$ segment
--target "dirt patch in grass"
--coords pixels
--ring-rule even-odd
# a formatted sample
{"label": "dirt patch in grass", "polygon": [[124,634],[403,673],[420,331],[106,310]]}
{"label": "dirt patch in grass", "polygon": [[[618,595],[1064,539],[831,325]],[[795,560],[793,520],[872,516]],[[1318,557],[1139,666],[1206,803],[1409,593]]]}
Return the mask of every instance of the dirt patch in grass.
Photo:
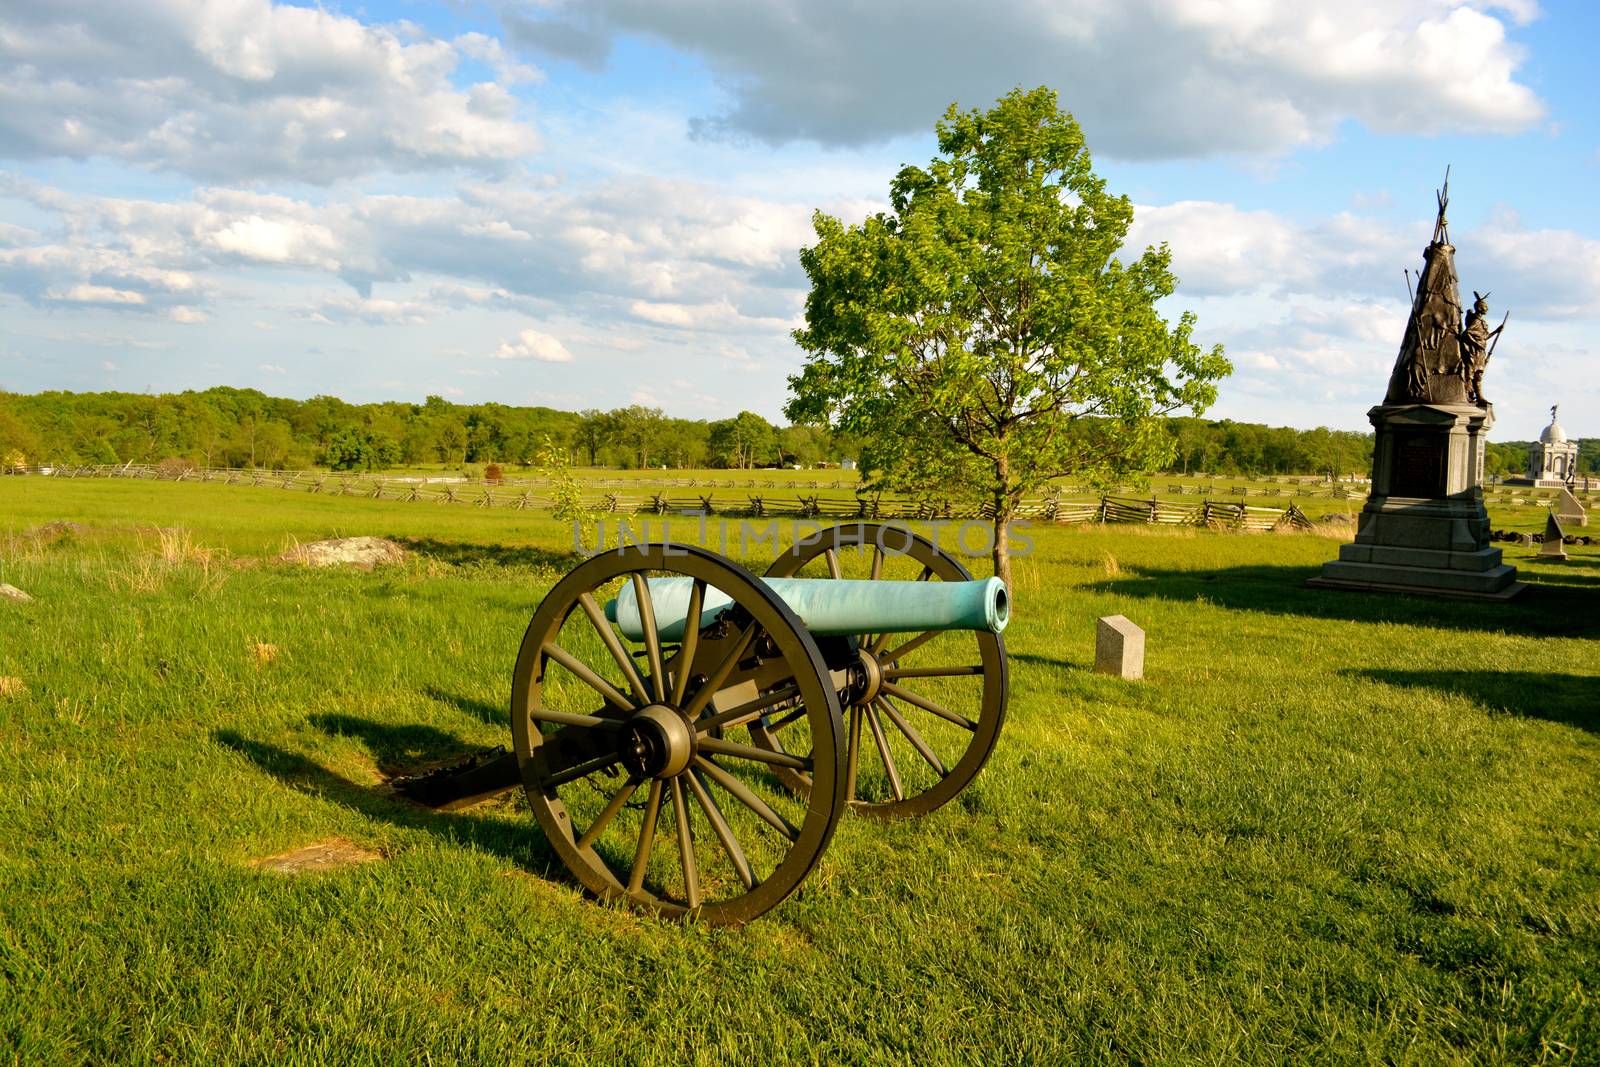
{"label": "dirt patch in grass", "polygon": [[309,845],[273,856],[251,861],[252,867],[288,874],[297,874],[338,868],[383,859],[380,854],[360,847],[345,839],[336,837],[326,841]]}

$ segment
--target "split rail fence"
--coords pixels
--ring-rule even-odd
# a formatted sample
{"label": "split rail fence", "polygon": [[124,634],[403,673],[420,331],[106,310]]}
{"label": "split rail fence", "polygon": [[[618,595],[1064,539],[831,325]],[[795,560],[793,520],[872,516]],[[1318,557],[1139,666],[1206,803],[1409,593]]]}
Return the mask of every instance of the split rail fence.
{"label": "split rail fence", "polygon": [[[982,520],[992,517],[992,509],[941,501],[858,491],[849,481],[697,480],[582,479],[585,488],[616,488],[583,500],[584,508],[599,513],[672,515],[688,513],[744,518],[955,520]],[[224,483],[341,496],[525,510],[549,510],[553,505],[549,480],[531,479],[493,483],[301,471],[139,465],[131,464],[39,467],[6,472],[62,478],[117,478]],[[1205,499],[1192,503],[1112,495],[1072,500],[1058,487],[1023,502],[1016,517],[1059,524],[1136,523],[1243,530],[1306,529],[1313,524],[1293,501],[1283,507],[1249,506],[1242,501],[1249,495],[1279,495],[1278,491],[1234,485],[1227,495],[1240,497],[1239,503],[1214,499],[1210,487],[1168,486],[1169,492],[1202,495]],[[1360,497],[1339,486],[1329,492],[1286,492],[1281,495]],[[742,499],[717,494],[717,489],[743,489]],[[847,497],[805,490],[849,491]],[[672,488],[693,488],[694,493],[671,493]],[[783,496],[751,489],[788,491]]]}

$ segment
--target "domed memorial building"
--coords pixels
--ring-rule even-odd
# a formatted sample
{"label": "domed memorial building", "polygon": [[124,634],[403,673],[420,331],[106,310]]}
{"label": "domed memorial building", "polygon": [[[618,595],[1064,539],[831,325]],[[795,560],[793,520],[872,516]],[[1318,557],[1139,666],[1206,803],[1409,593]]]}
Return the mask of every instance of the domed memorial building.
{"label": "domed memorial building", "polygon": [[1569,439],[1557,420],[1558,406],[1551,406],[1551,422],[1541,433],[1539,440],[1530,450],[1526,482],[1538,487],[1558,487],[1570,485],[1576,472],[1579,448],[1577,442]]}

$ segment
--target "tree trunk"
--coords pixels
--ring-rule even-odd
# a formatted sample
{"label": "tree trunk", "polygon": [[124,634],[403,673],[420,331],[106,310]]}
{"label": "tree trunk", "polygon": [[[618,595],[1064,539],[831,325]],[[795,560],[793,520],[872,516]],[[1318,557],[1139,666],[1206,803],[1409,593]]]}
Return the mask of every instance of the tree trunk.
{"label": "tree trunk", "polygon": [[1002,506],[997,500],[993,534],[993,551],[992,555],[994,574],[1005,584],[1008,596],[1015,602],[1012,579],[1008,523],[1010,516],[1010,509]]}

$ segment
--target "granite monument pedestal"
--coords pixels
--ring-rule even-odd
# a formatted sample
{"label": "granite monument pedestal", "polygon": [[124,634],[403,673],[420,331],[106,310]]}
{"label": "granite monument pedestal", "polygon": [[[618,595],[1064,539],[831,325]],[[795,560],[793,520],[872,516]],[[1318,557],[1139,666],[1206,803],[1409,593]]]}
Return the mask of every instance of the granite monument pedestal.
{"label": "granite monument pedestal", "polygon": [[1508,600],[1527,590],[1516,578],[1516,569],[1502,562],[1500,549],[1489,546],[1490,525],[1481,489],[1485,431],[1494,423],[1491,404],[1387,404],[1368,411],[1375,433],[1372,491],[1362,511],[1354,543],[1341,546],[1339,558],[1324,565],[1322,574],[1306,583],[1318,587],[1402,592],[1477,599]]}

